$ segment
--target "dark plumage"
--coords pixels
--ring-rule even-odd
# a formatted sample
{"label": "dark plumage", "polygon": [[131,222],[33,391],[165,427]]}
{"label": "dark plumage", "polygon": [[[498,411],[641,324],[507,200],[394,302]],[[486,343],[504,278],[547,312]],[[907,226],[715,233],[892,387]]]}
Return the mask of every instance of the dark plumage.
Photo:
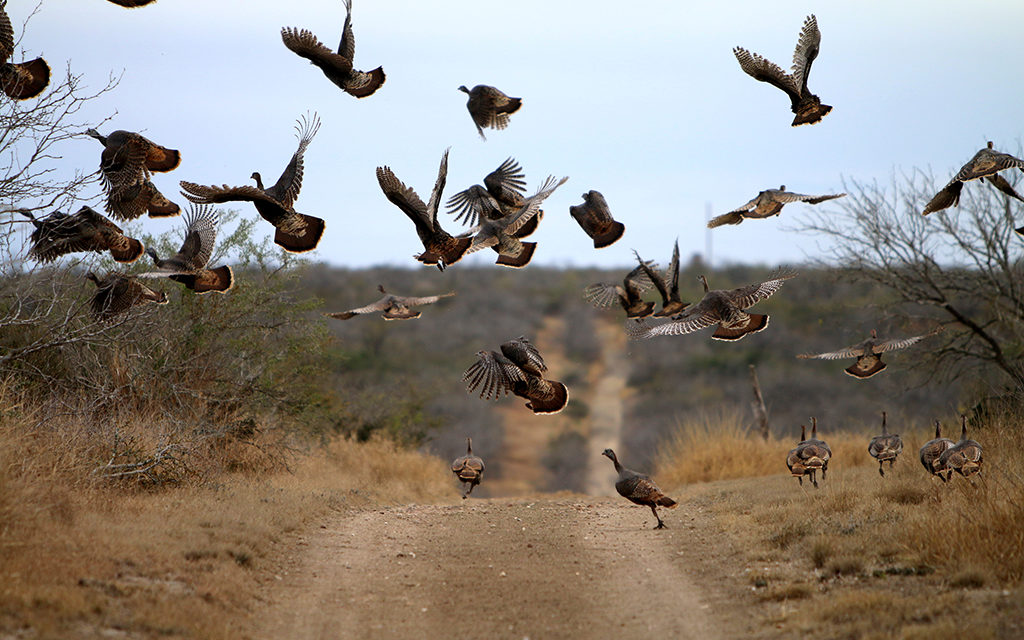
{"label": "dark plumage", "polygon": [[876,331],[872,329],[870,338],[860,343],[846,347],[836,351],[816,354],[801,354],[796,357],[803,359],[825,359],[829,360],[855,357],[856,362],[844,370],[849,375],[859,379],[867,379],[882,371],[887,366],[881,359],[881,354],[890,351],[906,348],[943,330],[942,325],[927,334],[900,339],[878,340]]}
{"label": "dark plumage", "polygon": [[568,207],[570,214],[593,241],[595,249],[607,247],[619,240],[624,232],[625,226],[620,222],[614,220],[604,196],[600,192],[592,190],[582,195],[584,203]]}
{"label": "dark plumage", "polygon": [[713,339],[733,341],[741,339],[748,334],[760,331],[767,327],[770,316],[762,314],[749,314],[744,310],[775,293],[785,282],[797,274],[780,272],[767,281],[731,290],[710,290],[704,275],[697,277],[703,284],[705,292],[702,299],[671,318],[667,324],[652,325],[645,321],[627,324],[627,333],[631,339],[644,339],[659,335],[681,335],[697,331],[718,324],[717,330],[711,335]]}
{"label": "dark plumage", "polygon": [[325,313],[326,316],[338,319],[349,319],[358,315],[382,312],[382,317],[386,320],[393,320],[416,319],[422,314],[418,311],[412,311],[409,307],[434,303],[445,297],[455,296],[455,292],[425,297],[416,297],[398,296],[388,293],[382,285],[378,285],[378,289],[384,296],[377,301],[369,305],[338,313]]}
{"label": "dark plumage", "polygon": [[509,115],[516,112],[522,105],[522,98],[512,98],[493,86],[477,85],[470,90],[465,86],[461,86],[457,89],[468,94],[467,108],[482,139],[486,139],[482,128],[505,129],[508,125]]}
{"label": "dark plumage", "polygon": [[992,141],[988,141],[987,147],[980,150],[966,163],[944,188],[937,193],[927,204],[923,211],[925,215],[953,206],[958,206],[961,191],[965,182],[978,179],[983,182],[988,177],[991,184],[1011,197],[1024,201],[1004,178],[998,176],[998,172],[1016,167],[1024,173],[1024,161],[1009,154],[994,151]]}
{"label": "dark plumage", "polygon": [[298,253],[314,250],[321,240],[325,227],[325,221],[321,218],[296,212],[293,206],[301,190],[304,168],[304,152],[320,128],[320,121],[315,112],[311,118],[303,116],[295,126],[299,143],[296,151],[275,184],[265,188],[260,174],[254,171],[250,177],[256,182],[256,186],[206,186],[184,181],[180,184],[186,198],[194,203],[207,204],[241,201],[251,201],[260,215],[276,228],[274,242],[289,252]]}
{"label": "dark plumage", "polygon": [[298,55],[309,60],[314,65],[320,68],[326,77],[345,92],[358,98],[363,98],[371,95],[382,86],[386,78],[381,66],[368,72],[353,69],[355,50],[355,41],[351,23],[351,0],[343,0],[346,10],[346,16],[338,52],[334,52],[321,43],[308,29],[283,28],[281,32],[282,39],[286,47]]}
{"label": "dark plumage", "polygon": [[118,315],[126,312],[134,306],[150,302],[158,304],[167,304],[167,298],[165,293],[155,291],[142,284],[135,278],[126,274],[118,273],[109,273],[101,279],[90,271],[84,276],[96,284],[97,290],[92,299],[90,305],[93,313],[99,320],[109,320]]}
{"label": "dark plumage", "polygon": [[472,239],[468,237],[455,238],[443,229],[436,218],[447,176],[448,149],[442,156],[437,178],[428,203],[424,204],[414,190],[408,187],[398,179],[388,166],[377,167],[376,172],[378,182],[385,196],[411,219],[415,225],[417,233],[424,247],[424,252],[415,256],[417,260],[425,264],[436,265],[438,269],[443,271],[446,267],[459,261],[472,243]]}
{"label": "dark plumage", "polygon": [[820,98],[809,91],[807,84],[812,64],[819,52],[821,35],[814,14],[806,18],[794,53],[791,73],[787,73],[774,63],[741,47],[735,47],[733,51],[743,71],[757,80],[769,83],[785,92],[791,100],[791,109],[795,116],[791,126],[817,123],[831,111],[832,107],[821,103]]}
{"label": "dark plumage", "polygon": [[233,272],[227,264],[210,270],[207,265],[212,256],[216,235],[217,217],[210,206],[193,204],[185,219],[186,225],[185,238],[181,247],[175,255],[162,260],[152,248],[147,248],[146,252],[152,259],[159,271],[139,274],[140,277],[166,277],[183,284],[197,293],[218,292],[225,292],[233,286]]}
{"label": "dark plumage", "polygon": [[19,100],[29,99],[37,96],[48,86],[50,75],[50,68],[44,59],[40,57],[30,61],[18,63],[8,62],[14,53],[15,47],[14,31],[9,17],[6,11],[7,0],[0,0],[0,89],[9,97]]}
{"label": "dark plumage", "polygon": [[109,250],[114,260],[123,263],[135,262],[142,254],[145,247],[139,240],[124,235],[123,230],[105,217],[87,206],[83,206],[77,213],[70,215],[57,211],[37,220],[29,210],[19,209],[20,213],[30,218],[35,228],[30,238],[32,245],[29,251],[30,256],[41,261],[48,262],[66,254],[84,251],[102,252]]}
{"label": "dark plumage", "polygon": [[637,266],[626,275],[621,284],[611,283],[596,283],[585,288],[583,292],[584,299],[595,306],[603,308],[618,304],[627,312],[627,318],[642,318],[652,314],[655,303],[641,299],[642,294],[651,287],[652,283],[645,270],[644,266]]}
{"label": "dark plumage", "polygon": [[156,0],[108,0],[111,2],[120,6],[128,8],[136,8],[150,4]]}
{"label": "dark plumage", "polygon": [[817,204],[824,201],[845,196],[845,193],[832,195],[813,196],[800,194],[786,191],[785,185],[781,185],[778,189],[769,189],[762,191],[754,198],[737,209],[713,218],[706,224],[709,229],[724,225],[735,225],[748,218],[766,218],[779,215],[784,205],[793,202],[805,202],[809,204]]}
{"label": "dark plumage", "polygon": [[163,196],[150,180],[151,172],[166,172],[175,169],[181,162],[180,152],[156,144],[137,133],[121,130],[117,130],[106,136],[91,128],[84,133],[98,140],[105,147],[101,153],[100,169],[107,197],[106,210],[119,220],[131,220],[148,213],[150,217],[161,217],[174,216],[180,214],[180,207]]}
{"label": "dark plumage", "polygon": [[669,266],[663,274],[643,260],[635,250],[634,253],[643,271],[662,297],[662,308],[653,314],[656,317],[664,317],[676,314],[684,310],[689,303],[682,301],[679,294],[679,251],[678,239],[675,243],[671,260]]}
{"label": "dark plumage", "polygon": [[979,443],[967,437],[966,422],[966,416],[961,416],[962,424],[961,438],[958,442],[941,453],[937,461],[938,467],[945,469],[947,479],[955,472],[966,478],[981,471],[981,467],[983,460],[983,449]]}
{"label": "dark plumage", "polygon": [[919,452],[919,457],[923,466],[930,474],[935,475],[942,479],[944,482],[948,481],[951,471],[946,468],[946,461],[940,461],[944,452],[956,444],[950,439],[941,437],[941,428],[940,423],[937,419],[935,422],[935,438],[925,443],[921,448]]}
{"label": "dark plumage", "polygon": [[557,180],[550,175],[534,195],[521,201],[518,207],[509,207],[508,213],[499,218],[481,217],[481,222],[458,238],[471,238],[471,244],[465,253],[469,254],[489,247],[499,254],[496,264],[517,268],[525,267],[530,261],[536,248],[536,242],[525,242],[521,240],[523,228],[530,224],[540,212],[540,206],[556,189],[567,181],[567,177]]}
{"label": "dark plumage", "polygon": [[478,456],[474,455],[472,451],[472,439],[467,437],[467,451],[466,455],[458,457],[452,463],[450,467],[452,471],[463,485],[463,492],[462,496],[465,500],[476,486],[481,482],[485,467],[483,460]]}
{"label": "dark plumage", "polygon": [[879,461],[879,472],[884,478],[883,462],[888,461],[892,467],[898,455],[902,452],[903,446],[902,440],[898,434],[889,434],[887,430],[887,416],[886,412],[882,412],[882,434],[872,438],[869,444],[868,451],[870,455]]}
{"label": "dark plumage", "polygon": [[476,353],[478,360],[465,371],[463,378],[470,393],[480,388],[480,397],[484,399],[495,399],[510,392],[529,401],[525,405],[536,414],[551,414],[560,412],[568,403],[568,389],[562,382],[549,380],[544,377],[547,367],[537,349],[523,336],[500,345],[501,353],[481,350]]}
{"label": "dark plumage", "polygon": [[659,529],[666,528],[655,507],[660,506],[672,509],[678,506],[677,502],[664,494],[652,479],[648,476],[623,467],[619,462],[614,451],[610,448],[604,450],[602,454],[609,458],[613,463],[619,478],[615,484],[616,491],[623,497],[636,504],[650,507],[658,523],[654,528]]}

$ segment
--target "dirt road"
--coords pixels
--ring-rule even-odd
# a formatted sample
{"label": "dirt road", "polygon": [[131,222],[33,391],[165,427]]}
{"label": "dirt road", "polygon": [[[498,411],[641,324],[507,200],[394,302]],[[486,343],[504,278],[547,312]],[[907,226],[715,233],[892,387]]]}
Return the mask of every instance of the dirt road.
{"label": "dirt road", "polygon": [[323,524],[318,533],[299,542],[304,550],[266,592],[267,607],[260,608],[256,637],[265,638],[641,638],[732,638],[745,635],[745,620],[735,614],[736,593],[723,586],[731,583],[718,567],[743,565],[724,544],[699,504],[685,502],[665,516],[669,529],[654,532],[651,512],[616,498],[471,499],[447,505],[415,505],[343,516]]}

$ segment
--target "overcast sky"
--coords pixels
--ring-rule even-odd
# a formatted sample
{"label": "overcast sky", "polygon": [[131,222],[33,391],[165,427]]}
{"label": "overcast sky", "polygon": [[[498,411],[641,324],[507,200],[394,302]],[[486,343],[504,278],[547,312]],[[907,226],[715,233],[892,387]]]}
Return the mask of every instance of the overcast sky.
{"label": "overcast sky", "polygon": [[[94,118],[117,114],[105,130],[130,129],[183,153],[179,169],[154,177],[159,189],[180,203],[178,180],[209,184],[248,184],[253,170],[272,183],[295,151],[294,120],[307,111],[318,111],[324,124],[306,153],[306,175],[296,209],[328,221],[316,258],[343,266],[416,265],[411,256],[422,249],[411,222],[382,196],[373,171],[385,163],[426,201],[444,148],[451,147],[446,197],[482,179],[509,155],[522,162],[531,193],[548,174],[571,177],[546,203],[534,265],[628,265],[634,248],[646,257],[666,260],[677,235],[683,256],[705,251],[705,205],[722,214],[772,186],[815,195],[840,191],[842,178],[886,182],[894,170],[930,167],[942,183],[991,138],[998,149],[1014,151],[1020,142],[1024,95],[1017,61],[1024,59],[1024,2],[915,1],[687,3],[525,0],[519,2],[354,0],[355,67],[366,71],[382,64],[388,80],[374,96],[359,100],[344,93],[280,42],[281,26],[309,28],[330,48],[337,45],[345,15],[342,0],[160,0],[147,7],[128,11],[104,0],[44,0],[21,43],[28,56],[43,55],[57,73],[67,65],[96,89],[113,73],[122,77],[116,90],[89,106]],[[794,128],[786,94],[743,73],[731,51],[738,44],[788,69],[804,17],[815,12],[822,35],[821,50],[810,75],[809,88],[835,109],[818,125]],[[750,221],[713,231],[714,262],[799,262],[818,252],[815,239],[791,230],[807,205],[793,204],[775,219]],[[524,101],[508,128],[479,140],[458,85],[491,84]],[[591,188],[602,192],[627,234],[614,246],[597,251],[567,212]],[[86,137],[63,150],[65,167],[96,168],[101,146]],[[35,1],[12,0],[7,8],[18,34]],[[154,233],[180,226],[180,219],[142,221]],[[490,251],[471,256],[470,263],[494,262]],[[444,228],[459,231],[449,215],[441,215]]]}

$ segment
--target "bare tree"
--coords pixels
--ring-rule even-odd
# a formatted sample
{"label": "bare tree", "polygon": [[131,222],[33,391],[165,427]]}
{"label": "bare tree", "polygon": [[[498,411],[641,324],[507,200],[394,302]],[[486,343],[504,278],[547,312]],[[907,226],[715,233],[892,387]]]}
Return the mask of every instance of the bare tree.
{"label": "bare tree", "polygon": [[1018,389],[1024,387],[1024,239],[1014,231],[1014,219],[1024,219],[1024,207],[983,182],[972,182],[965,188],[959,207],[925,217],[921,210],[939,188],[932,176],[918,171],[908,176],[895,176],[888,188],[854,181],[843,181],[848,197],[828,209],[806,213],[801,230],[819,232],[829,240],[822,263],[841,267],[852,280],[878,283],[892,294],[896,304],[886,305],[886,311],[918,325],[941,320],[947,329],[925,353],[922,362],[932,375],[952,379],[973,371],[984,374],[994,371],[1006,376]]}

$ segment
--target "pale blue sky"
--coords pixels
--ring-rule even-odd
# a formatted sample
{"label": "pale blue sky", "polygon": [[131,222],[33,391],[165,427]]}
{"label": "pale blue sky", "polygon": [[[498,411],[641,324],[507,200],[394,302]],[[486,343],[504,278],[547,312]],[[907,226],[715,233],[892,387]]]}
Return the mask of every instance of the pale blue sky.
{"label": "pale blue sky", "polygon": [[[633,247],[647,257],[665,260],[677,235],[684,258],[705,248],[705,202],[720,214],[744,203],[762,189],[786,184],[790,190],[815,194],[840,191],[840,176],[886,182],[894,169],[931,168],[943,182],[988,139],[1009,152],[1019,145],[1024,92],[1016,60],[1024,58],[1024,2],[874,2],[642,2],[521,2],[353,0],[357,68],[368,70],[382,64],[389,79],[376,94],[361,101],[339,91],[320,71],[284,48],[278,33],[283,25],[310,28],[327,46],[336,47],[345,15],[342,0],[160,0],[148,7],[128,11],[103,0],[46,0],[21,43],[29,55],[43,54],[58,72],[68,63],[96,88],[112,73],[123,75],[119,88],[93,105],[96,117],[118,112],[108,129],[131,129],[183,153],[181,167],[154,180],[164,193],[181,203],[177,182],[245,184],[254,169],[275,180],[296,147],[292,123],[306,110],[318,110],[324,125],[306,154],[306,175],[296,209],[327,219],[327,231],[315,258],[343,266],[416,265],[411,256],[422,249],[410,221],[383,197],[373,173],[383,163],[427,199],[443,149],[451,147],[447,196],[478,181],[510,154],[523,163],[531,191],[550,173],[571,179],[546,202],[535,265],[628,265]],[[815,12],[822,35],[821,52],[810,75],[810,88],[835,109],[818,125],[793,128],[786,94],[743,74],[730,49],[739,44],[788,68],[803,18]],[[806,205],[784,208],[782,217],[714,230],[714,261],[793,262],[817,253],[814,240],[788,229]],[[525,101],[506,131],[489,131],[487,143],[477,138],[460,85],[492,84]],[[617,244],[597,252],[567,212],[591,188],[602,192],[627,233]],[[65,166],[97,167],[100,146],[88,137],[65,149]],[[17,31],[34,2],[15,0],[7,6]],[[180,226],[180,219],[142,222],[156,232]],[[492,252],[481,252],[467,262],[494,262]],[[441,224],[452,233],[460,230],[444,213]]]}

